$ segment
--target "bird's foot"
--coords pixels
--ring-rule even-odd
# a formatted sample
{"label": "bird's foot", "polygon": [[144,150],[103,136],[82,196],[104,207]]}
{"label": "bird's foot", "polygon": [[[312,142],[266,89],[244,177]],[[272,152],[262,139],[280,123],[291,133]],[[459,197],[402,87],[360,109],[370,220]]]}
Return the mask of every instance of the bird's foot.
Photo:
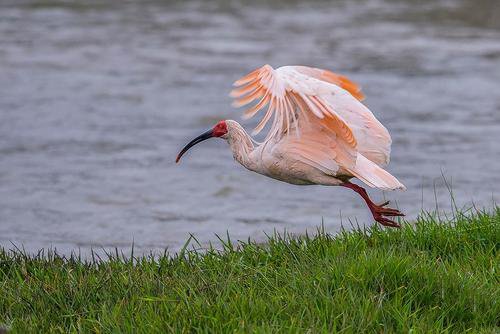
{"label": "bird's foot", "polygon": [[389,217],[398,216],[404,216],[404,214],[399,211],[400,210],[384,207],[389,204],[389,200],[379,205],[372,202],[367,193],[365,189],[355,184],[348,182],[346,182],[340,185],[351,189],[360,194],[367,204],[373,216],[374,220],[384,226],[395,227],[400,227],[400,225],[392,220],[385,217],[385,216]]}
{"label": "bird's foot", "polygon": [[370,207],[372,213],[375,221],[379,223],[384,226],[395,227],[401,227],[400,225],[392,220],[383,216],[393,217],[394,216],[405,216],[404,214],[399,211],[400,210],[384,207],[389,204],[389,200],[379,205],[373,204]]}

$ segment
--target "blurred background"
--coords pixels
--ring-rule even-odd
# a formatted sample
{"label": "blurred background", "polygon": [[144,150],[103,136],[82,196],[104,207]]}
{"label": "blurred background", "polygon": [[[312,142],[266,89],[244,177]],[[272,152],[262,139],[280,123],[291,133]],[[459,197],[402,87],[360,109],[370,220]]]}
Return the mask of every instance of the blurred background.
{"label": "blurred background", "polygon": [[[192,232],[202,245],[217,241],[215,233],[237,239],[265,240],[265,233],[289,231],[295,233],[314,232],[322,223],[330,233],[350,223],[373,224],[360,196],[347,189],[314,186],[302,187],[282,183],[252,173],[235,163],[225,141],[208,141],[190,151],[179,166],[173,162],[178,151],[188,141],[222,119],[240,119],[241,112],[230,107],[229,91],[234,80],[267,62],[274,67],[298,64],[319,67],[345,74],[361,84],[367,96],[366,104],[393,135],[392,161],[388,169],[408,187],[408,191],[387,193],[370,191],[376,200],[390,199],[413,220],[422,209],[450,211],[451,197],[444,178],[451,185],[457,206],[490,207],[499,200],[500,166],[500,4],[497,0],[397,1],[292,1],[254,2],[250,6],[241,1],[112,1],[0,0],[0,247],[13,248],[13,244],[31,251],[54,246],[61,252],[120,249],[127,253],[134,242],[135,253],[180,249]],[[242,122],[250,130],[253,122]]]}

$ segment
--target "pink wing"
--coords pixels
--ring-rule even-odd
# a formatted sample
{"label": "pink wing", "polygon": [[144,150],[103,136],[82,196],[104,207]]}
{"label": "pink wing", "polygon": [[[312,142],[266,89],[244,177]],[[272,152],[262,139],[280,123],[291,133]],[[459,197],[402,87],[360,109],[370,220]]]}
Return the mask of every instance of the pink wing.
{"label": "pink wing", "polygon": [[[347,123],[316,94],[315,88],[307,83],[306,76],[292,69],[287,71],[285,67],[275,70],[267,64],[235,82],[235,86],[241,86],[232,91],[231,96],[238,98],[233,105],[238,107],[246,105],[258,99],[260,100],[243,114],[247,118],[253,117],[259,110],[268,107],[261,121],[254,130],[254,134],[260,132],[274,115],[271,127],[264,141],[279,140],[286,134],[290,134],[295,130],[302,142],[307,141],[307,135],[314,133],[309,128],[320,128],[324,131],[320,132],[324,139],[334,138],[338,143],[334,150],[330,146],[327,152],[334,157],[340,156],[346,166],[353,166],[356,160],[356,140],[353,133]],[[316,145],[308,149],[319,152],[323,147]],[[308,132],[301,135],[301,129]]]}
{"label": "pink wing", "polygon": [[[236,98],[234,106],[240,107],[257,100],[257,103],[244,112],[244,117],[251,118],[260,110],[268,106],[262,119],[253,132],[259,133],[273,117],[272,124],[265,140],[283,141],[287,146],[287,152],[295,155],[300,160],[316,167],[331,175],[345,174],[357,176],[370,185],[382,188],[403,187],[399,182],[370,182],[369,175],[363,175],[363,169],[374,173],[371,165],[390,175],[375,165],[388,163],[391,139],[387,131],[366,107],[357,100],[364,98],[358,86],[345,77],[324,70],[302,66],[285,66],[275,70],[268,64],[235,81],[234,85],[238,87],[231,92],[231,96]],[[291,138],[295,133],[295,138]]]}
{"label": "pink wing", "polygon": [[[390,150],[392,141],[389,133],[385,127],[379,122],[368,108],[354,99],[348,94],[324,94],[322,96],[325,100],[338,114],[342,116],[353,132],[358,143],[358,151],[371,161],[382,167],[386,166],[389,162],[390,158]],[[337,85],[344,89],[361,102],[364,98],[359,86],[348,79],[347,77],[336,74],[326,70],[301,66],[293,66],[296,70],[311,77]]]}

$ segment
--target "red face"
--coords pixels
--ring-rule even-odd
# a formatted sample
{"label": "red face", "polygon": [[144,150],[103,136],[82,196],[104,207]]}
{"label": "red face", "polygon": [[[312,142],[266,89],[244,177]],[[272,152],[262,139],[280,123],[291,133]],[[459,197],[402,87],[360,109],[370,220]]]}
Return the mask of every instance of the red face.
{"label": "red face", "polygon": [[227,125],[225,121],[223,120],[221,120],[214,126],[213,131],[213,136],[216,137],[220,137],[226,134],[227,134],[228,130],[227,129]]}

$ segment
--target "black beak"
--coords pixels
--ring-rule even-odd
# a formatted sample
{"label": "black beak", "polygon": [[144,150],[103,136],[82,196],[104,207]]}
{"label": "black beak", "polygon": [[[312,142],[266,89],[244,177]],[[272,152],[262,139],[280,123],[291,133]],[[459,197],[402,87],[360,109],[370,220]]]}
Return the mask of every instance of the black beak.
{"label": "black beak", "polygon": [[178,155],[176,159],[176,163],[178,163],[183,154],[188,151],[191,147],[203,141],[213,137],[213,130],[211,129],[202,134],[194,139],[185,146]]}

